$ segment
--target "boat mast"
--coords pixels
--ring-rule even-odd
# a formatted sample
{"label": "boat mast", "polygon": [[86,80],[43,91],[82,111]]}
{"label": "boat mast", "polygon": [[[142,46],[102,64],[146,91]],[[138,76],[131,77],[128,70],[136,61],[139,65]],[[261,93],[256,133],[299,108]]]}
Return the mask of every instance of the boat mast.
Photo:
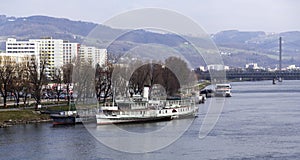
{"label": "boat mast", "polygon": [[281,82],[282,82],[282,76],[281,78],[282,74],[281,76],[282,66],[282,37],[279,37],[279,76],[278,81]]}
{"label": "boat mast", "polygon": [[112,101],[112,106],[116,105],[114,104],[115,102],[115,86],[113,89],[113,93],[112,97],[113,95],[112,99],[113,103]]}
{"label": "boat mast", "polygon": [[282,37],[279,37],[279,71],[283,70],[282,69]]}

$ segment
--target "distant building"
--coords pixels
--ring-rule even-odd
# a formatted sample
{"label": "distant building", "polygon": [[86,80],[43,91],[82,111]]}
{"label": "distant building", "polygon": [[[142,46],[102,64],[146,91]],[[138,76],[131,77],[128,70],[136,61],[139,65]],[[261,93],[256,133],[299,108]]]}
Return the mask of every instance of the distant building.
{"label": "distant building", "polygon": [[94,67],[97,63],[98,64],[101,66],[105,66],[107,62],[107,50],[105,49],[99,49],[94,47],[88,46],[80,46],[79,53],[79,55],[80,61],[85,62],[87,62],[93,65]]}
{"label": "distant building", "polygon": [[300,68],[300,67],[296,67],[296,65],[291,65],[289,66],[285,69],[290,70],[299,70]]}
{"label": "distant building", "polygon": [[12,38],[8,38],[6,42],[6,50],[7,54],[23,56],[25,55],[30,56],[35,55],[37,60],[46,59],[47,61],[46,73],[48,76],[55,71],[55,68],[59,68],[65,64],[69,63],[73,62],[72,61],[78,54],[79,49],[80,45],[77,43],[71,43],[67,41],[63,41],[62,39],[52,39],[50,36],[49,38],[37,39],[31,39],[27,41],[17,41],[16,39]]}
{"label": "distant building", "polygon": [[32,60],[32,56],[36,57],[33,59],[39,61],[40,56],[39,55],[39,46],[38,42],[28,41],[17,41],[16,39],[12,38],[8,38],[6,42],[6,53],[1,53],[0,56],[6,60],[12,61],[10,62],[13,63],[22,63],[22,62],[26,63]]}
{"label": "distant building", "polygon": [[256,70],[257,69],[263,69],[265,68],[259,67],[257,63],[249,63],[245,65],[245,68],[248,69],[252,69]]}
{"label": "distant building", "polygon": [[225,66],[224,64],[224,70],[229,70],[231,68],[229,66]]}
{"label": "distant building", "polygon": [[6,51],[5,56],[11,56],[15,58],[12,58],[18,60],[17,56],[21,57],[20,59],[25,56],[35,56],[37,61],[41,61],[42,59],[46,59],[47,65],[45,71],[46,75],[50,76],[51,74],[55,72],[55,68],[59,68],[68,63],[73,63],[76,57],[80,57],[80,60],[90,62],[94,67],[97,63],[101,66],[105,66],[107,63],[107,49],[100,49],[93,47],[86,46],[82,46],[78,43],[72,43],[68,41],[65,41],[61,39],[53,39],[50,37],[47,38],[37,39],[30,39],[27,41],[18,41],[13,38],[8,38],[6,42]]}
{"label": "distant building", "polygon": [[12,38],[8,38],[6,42],[6,52],[7,54],[11,54],[20,55],[18,54],[27,55],[34,55],[38,56],[39,54],[39,46],[38,42],[28,41],[17,41],[16,39]]}
{"label": "distant building", "polygon": [[199,66],[199,70],[202,71],[206,71],[205,68],[205,66]]}
{"label": "distant building", "polygon": [[229,66],[227,66],[220,64],[213,64],[211,65],[207,65],[207,69],[210,70],[215,70],[219,71],[224,70],[229,70]]}
{"label": "distant building", "polygon": [[67,41],[64,41],[63,44],[63,64],[73,63],[74,62],[74,58],[78,56],[79,51],[80,47],[80,44],[78,43],[71,43]]}
{"label": "distant building", "polygon": [[59,67],[63,66],[63,40],[59,39],[46,38],[42,39],[30,39],[29,42],[37,42],[39,46],[39,56],[41,60],[45,58],[47,62],[47,66],[45,70],[46,75],[50,76],[52,74],[55,72],[55,68],[61,68]]}

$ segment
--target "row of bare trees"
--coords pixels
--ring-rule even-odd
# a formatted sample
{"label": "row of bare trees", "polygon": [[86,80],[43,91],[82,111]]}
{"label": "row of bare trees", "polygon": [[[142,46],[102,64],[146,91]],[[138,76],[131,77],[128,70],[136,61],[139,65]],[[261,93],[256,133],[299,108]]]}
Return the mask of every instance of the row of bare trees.
{"label": "row of bare trees", "polygon": [[[98,66],[96,67],[95,80],[95,84],[96,94],[99,101],[105,102],[110,95],[115,95],[116,92],[120,96],[124,96],[143,93],[144,86],[148,86],[152,87],[157,84],[162,85],[168,97],[169,96],[173,96],[179,93],[179,89],[185,85],[189,85],[189,82],[193,81],[193,72],[189,68],[186,62],[179,58],[175,57],[171,57],[166,59],[164,63],[160,62],[154,63],[144,63],[138,60],[136,61],[131,61],[126,64],[111,64],[104,67]],[[115,88],[112,91],[112,85]]]}
{"label": "row of bare trees", "polygon": [[[30,94],[32,98],[34,98],[36,105],[36,107],[40,104],[43,94],[42,92],[43,86],[50,82],[56,83],[61,86],[62,82],[63,83],[67,84],[67,91],[69,94],[69,86],[71,83],[71,75],[73,67],[72,63],[56,69],[56,73],[50,75],[50,77],[46,75],[47,64],[47,60],[45,59],[40,60],[36,60],[36,56],[26,57],[28,59],[17,63],[12,57],[0,56],[0,92],[3,99],[3,106],[7,108],[7,100],[8,96],[14,96],[15,102],[18,108],[22,99],[25,107],[28,101],[28,97]],[[56,89],[57,96],[59,99],[59,95],[61,91],[58,86]],[[70,100],[68,98],[68,103]]]}
{"label": "row of bare trees", "polygon": [[[89,64],[79,62],[75,65],[71,64],[66,64],[60,68],[56,68],[54,72],[47,76],[46,74],[47,68],[47,60],[43,59],[38,61],[33,57],[23,63],[13,63],[13,61],[7,57],[0,57],[0,92],[3,99],[4,108],[7,106],[7,97],[12,94],[18,107],[22,98],[25,107],[29,93],[33,97],[37,105],[41,104],[41,101],[43,94],[42,90],[44,85],[51,82],[56,84],[53,93],[55,93],[58,102],[62,91],[62,85],[66,86],[66,90],[68,102],[70,104],[70,85],[73,83],[79,98],[86,98],[93,97],[93,93],[97,97],[98,101],[106,102],[109,97],[113,96],[115,92],[123,96],[137,94],[142,94],[144,86],[148,86],[152,87],[156,84],[162,85],[168,96],[176,95],[182,85],[187,85],[193,77],[192,73],[185,62],[179,58],[171,57],[165,60],[165,62],[149,63],[143,63],[137,60],[126,65],[119,65],[110,63],[104,66],[97,65],[94,67]],[[74,70],[76,73],[73,75]]]}
{"label": "row of bare trees", "polygon": [[192,80],[194,78],[193,76],[193,72],[190,70],[185,62],[179,58],[175,57],[171,57],[167,59],[166,59],[164,63],[148,63],[144,65],[141,66],[134,71],[130,78],[129,82],[129,86],[131,89],[132,93],[129,94],[142,94],[144,86],[148,86],[152,87],[157,84],[162,85],[168,97],[169,96],[174,96],[178,94],[180,92],[179,89],[184,86],[189,84]]}

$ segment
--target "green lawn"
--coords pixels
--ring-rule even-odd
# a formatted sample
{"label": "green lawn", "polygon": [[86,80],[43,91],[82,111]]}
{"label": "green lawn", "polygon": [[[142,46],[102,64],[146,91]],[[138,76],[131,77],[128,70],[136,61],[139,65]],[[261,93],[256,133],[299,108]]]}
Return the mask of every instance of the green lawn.
{"label": "green lawn", "polygon": [[4,123],[6,121],[19,121],[24,122],[28,121],[41,120],[49,119],[49,115],[41,114],[36,113],[34,110],[19,110],[15,111],[0,111],[0,123]]}

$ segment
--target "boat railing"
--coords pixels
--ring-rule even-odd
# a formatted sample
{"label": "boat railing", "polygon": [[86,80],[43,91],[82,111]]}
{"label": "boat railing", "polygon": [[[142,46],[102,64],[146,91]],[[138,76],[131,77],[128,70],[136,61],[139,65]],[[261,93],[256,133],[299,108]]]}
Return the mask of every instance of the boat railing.
{"label": "boat railing", "polygon": [[101,109],[104,110],[118,110],[118,107],[116,106],[102,106]]}
{"label": "boat railing", "polygon": [[190,99],[185,99],[181,100],[169,100],[166,102],[166,106],[172,108],[179,107],[184,105],[188,105],[192,103],[193,103],[194,100]]}
{"label": "boat railing", "polygon": [[130,106],[130,107],[132,110],[139,109],[144,109],[148,107],[148,104],[143,102],[139,103],[139,102],[135,103],[132,103]]}

